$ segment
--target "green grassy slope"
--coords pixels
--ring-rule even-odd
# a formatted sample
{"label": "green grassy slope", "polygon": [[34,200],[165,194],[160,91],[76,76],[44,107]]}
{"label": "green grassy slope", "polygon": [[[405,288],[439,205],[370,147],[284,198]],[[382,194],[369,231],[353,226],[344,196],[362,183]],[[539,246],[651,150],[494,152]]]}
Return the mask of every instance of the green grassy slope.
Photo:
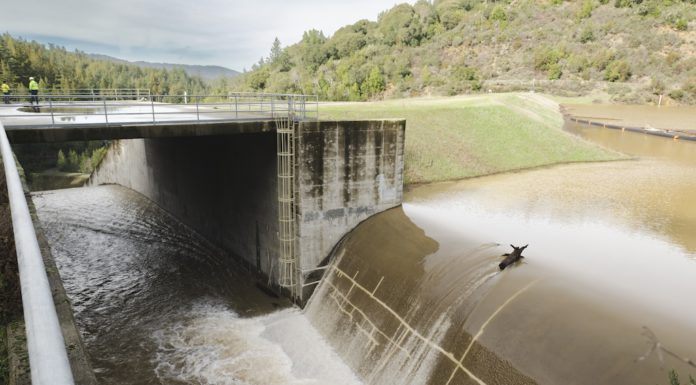
{"label": "green grassy slope", "polygon": [[608,151],[565,132],[561,129],[563,122],[557,106],[554,102],[541,96],[530,94],[493,94],[465,97],[391,100],[380,102],[330,104],[321,106],[321,119],[405,118],[407,122],[405,157],[405,180],[407,184],[459,179],[560,163],[622,159],[623,155]]}

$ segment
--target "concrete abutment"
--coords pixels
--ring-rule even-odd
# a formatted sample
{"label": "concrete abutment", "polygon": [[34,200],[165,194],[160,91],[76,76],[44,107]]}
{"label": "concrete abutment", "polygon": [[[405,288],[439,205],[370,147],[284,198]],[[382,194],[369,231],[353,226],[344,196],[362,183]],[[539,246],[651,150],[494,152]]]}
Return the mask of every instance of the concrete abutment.
{"label": "concrete abutment", "polygon": [[[91,185],[116,183],[142,193],[179,219],[273,282],[278,280],[278,222],[276,133],[265,126],[256,132],[246,132],[227,135],[169,137],[116,140],[101,165],[89,180]],[[405,120],[365,120],[361,121],[302,121],[297,125],[295,171],[295,187],[297,254],[300,283],[304,282],[305,274],[318,266],[342,237],[359,223],[372,215],[402,203],[403,185]]]}

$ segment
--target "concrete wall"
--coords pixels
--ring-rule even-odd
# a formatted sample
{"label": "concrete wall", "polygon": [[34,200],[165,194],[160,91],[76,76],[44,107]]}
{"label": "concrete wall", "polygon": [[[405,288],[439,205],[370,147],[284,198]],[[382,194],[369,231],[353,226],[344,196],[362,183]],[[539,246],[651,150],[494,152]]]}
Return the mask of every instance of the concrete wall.
{"label": "concrete wall", "polygon": [[256,133],[242,135],[121,140],[113,143],[103,162],[90,179],[89,184],[94,185],[112,183],[123,185],[141,193],[157,203],[171,214],[255,269],[266,273],[270,271],[270,258],[277,255],[277,239],[276,156],[275,133]]}
{"label": "concrete wall", "polygon": [[374,214],[401,204],[403,191],[405,120],[371,120],[367,121],[339,121],[305,122],[299,126],[298,151],[298,216],[300,264],[302,271],[318,266],[340,239],[359,223]]}
{"label": "concrete wall", "polygon": [[[277,278],[278,226],[276,133],[270,132],[218,136],[120,140],[113,144],[104,161],[90,179],[90,184],[116,183],[140,192],[206,237],[265,275]],[[401,204],[404,160],[403,156],[405,121],[401,120],[380,121],[303,122],[299,125],[297,141],[296,174],[298,233],[298,247],[301,270],[307,270],[318,266],[342,236],[370,215]]]}

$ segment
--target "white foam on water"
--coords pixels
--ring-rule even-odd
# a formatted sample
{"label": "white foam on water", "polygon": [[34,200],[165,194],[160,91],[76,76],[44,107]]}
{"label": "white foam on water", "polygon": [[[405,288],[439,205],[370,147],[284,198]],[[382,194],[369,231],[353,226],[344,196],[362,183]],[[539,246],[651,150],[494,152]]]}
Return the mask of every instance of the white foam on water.
{"label": "white foam on water", "polygon": [[297,309],[286,309],[266,316],[251,318],[240,318],[238,314],[222,305],[201,303],[193,306],[185,316],[153,334],[154,340],[158,347],[155,360],[157,377],[164,383],[171,382],[197,384],[246,385],[356,385],[362,384],[311,325],[304,315]]}

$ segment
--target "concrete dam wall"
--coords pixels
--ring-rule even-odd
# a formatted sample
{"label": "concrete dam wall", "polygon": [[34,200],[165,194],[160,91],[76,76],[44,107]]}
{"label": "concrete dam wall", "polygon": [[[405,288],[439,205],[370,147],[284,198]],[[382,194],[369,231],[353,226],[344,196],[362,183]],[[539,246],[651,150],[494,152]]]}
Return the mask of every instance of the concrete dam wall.
{"label": "concrete dam wall", "polygon": [[[112,183],[123,185],[141,193],[255,270],[277,282],[278,266],[278,221],[276,132],[259,129],[259,131],[224,135],[116,140],[105,158],[88,182],[92,185]],[[370,120],[366,121],[326,121],[300,122],[296,131],[295,186],[296,225],[298,264],[299,271],[307,271],[319,266],[342,236],[371,215],[402,204],[405,120]]]}

